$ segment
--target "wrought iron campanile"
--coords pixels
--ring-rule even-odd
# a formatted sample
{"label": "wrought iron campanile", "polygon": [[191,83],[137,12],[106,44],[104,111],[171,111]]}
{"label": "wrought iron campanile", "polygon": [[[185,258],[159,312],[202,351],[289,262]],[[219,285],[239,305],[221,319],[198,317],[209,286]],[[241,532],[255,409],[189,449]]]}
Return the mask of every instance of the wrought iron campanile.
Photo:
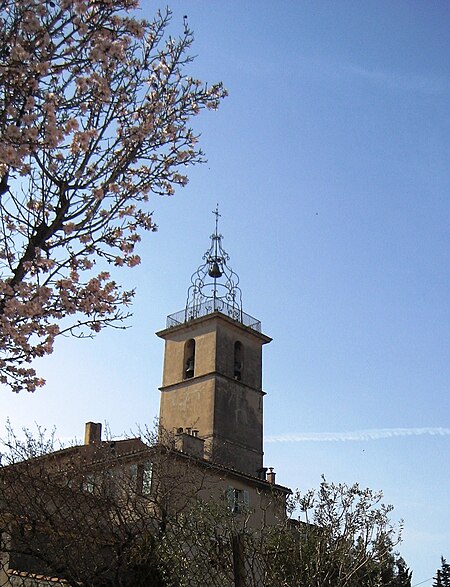
{"label": "wrought iron campanile", "polygon": [[215,231],[211,236],[211,245],[202,258],[204,262],[194,273],[191,278],[191,285],[188,290],[188,295],[186,305],[186,321],[216,311],[220,311],[232,318],[241,321],[242,315],[242,295],[239,285],[239,276],[228,266],[229,256],[222,246],[222,236],[218,231],[218,220],[220,215],[216,206],[215,215]]}
{"label": "wrought iron campanile", "polygon": [[186,305],[184,311],[179,312],[169,315],[167,319],[167,327],[174,326],[215,312],[219,312],[259,332],[261,327],[260,321],[243,312],[242,301],[242,294],[239,284],[239,277],[228,264],[230,257],[223,247],[222,242],[223,237],[218,231],[218,222],[220,215],[217,206],[213,213],[215,217],[215,232],[210,236],[211,242],[210,246],[202,258],[203,262],[191,276],[191,284],[188,289]]}

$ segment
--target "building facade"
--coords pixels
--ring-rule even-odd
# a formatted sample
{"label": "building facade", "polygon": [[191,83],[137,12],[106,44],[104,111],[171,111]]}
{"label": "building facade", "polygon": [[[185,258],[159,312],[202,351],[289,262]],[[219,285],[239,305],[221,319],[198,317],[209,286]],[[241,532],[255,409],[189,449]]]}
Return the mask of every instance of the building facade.
{"label": "building facade", "polygon": [[[0,505],[0,587],[55,584],[56,577],[70,578],[77,584],[89,584],[89,567],[80,563],[101,556],[107,580],[115,573],[128,572],[115,557],[114,541],[119,535],[131,536],[136,548],[142,548],[144,538],[150,536],[175,536],[186,515],[200,504],[218,504],[219,519],[231,516],[232,527],[251,527],[257,531],[285,520],[288,489],[275,483],[275,473],[263,464],[263,421],[262,348],[272,340],[261,332],[261,323],[243,312],[238,278],[228,265],[229,258],[222,246],[222,237],[218,231],[218,213],[216,209],[216,226],[202,264],[193,275],[184,310],[168,316],[165,328],[156,334],[165,341],[158,438],[156,444],[143,439],[103,440],[100,423],[86,423],[84,445],[73,447],[3,469],[0,481],[5,489]],[[189,546],[189,538],[183,538],[182,550]]]}

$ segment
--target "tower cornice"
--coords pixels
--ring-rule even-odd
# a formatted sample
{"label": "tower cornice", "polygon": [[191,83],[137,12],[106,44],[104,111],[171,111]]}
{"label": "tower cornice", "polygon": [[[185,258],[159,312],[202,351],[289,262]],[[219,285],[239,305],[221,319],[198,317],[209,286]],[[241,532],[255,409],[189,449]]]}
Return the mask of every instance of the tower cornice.
{"label": "tower cornice", "polygon": [[[213,312],[197,318],[194,318],[186,322],[175,323],[155,333],[159,337],[165,339],[180,331],[184,332],[191,328],[196,329],[203,323],[207,323],[220,320],[232,325],[236,330],[240,332],[244,331],[249,335],[257,338],[261,340],[263,345],[272,341],[272,338],[264,334],[251,326],[246,325],[240,321],[234,319],[217,310]],[[172,317],[172,314],[168,319]]]}
{"label": "tower cornice", "polygon": [[[254,392],[262,397],[268,394],[261,389],[251,386],[221,373],[217,371],[212,371],[211,373],[207,373],[203,375],[193,377],[187,380],[183,380],[183,386],[188,389],[190,385],[195,385],[199,382],[217,378],[230,381],[235,385],[245,388],[250,391]],[[162,392],[169,392],[173,389],[178,389],[180,383],[176,383],[163,386],[157,388]]]}

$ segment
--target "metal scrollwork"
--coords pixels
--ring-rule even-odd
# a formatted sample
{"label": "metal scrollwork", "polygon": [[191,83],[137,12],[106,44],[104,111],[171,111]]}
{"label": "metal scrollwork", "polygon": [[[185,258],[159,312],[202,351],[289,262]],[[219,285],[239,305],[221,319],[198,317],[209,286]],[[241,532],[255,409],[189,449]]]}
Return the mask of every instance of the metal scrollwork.
{"label": "metal scrollwork", "polygon": [[220,215],[217,207],[213,212],[216,216],[215,225],[215,231],[211,236],[211,245],[202,258],[204,262],[194,273],[191,278],[191,285],[188,290],[185,314],[187,320],[199,317],[217,311],[224,313],[236,320],[242,321],[242,293],[239,287],[239,276],[228,266],[229,256],[222,246],[222,236],[218,231],[218,219]]}
{"label": "metal scrollwork", "polygon": [[218,231],[218,220],[220,216],[217,206],[215,213],[215,231],[211,236],[211,245],[202,258],[203,262],[194,273],[191,278],[191,285],[188,290],[187,299],[185,309],[167,317],[167,327],[173,327],[189,321],[218,311],[231,318],[256,331],[261,332],[261,325],[260,321],[243,312],[242,305],[242,293],[239,287],[239,277],[228,265],[229,257],[222,245],[222,236]]}

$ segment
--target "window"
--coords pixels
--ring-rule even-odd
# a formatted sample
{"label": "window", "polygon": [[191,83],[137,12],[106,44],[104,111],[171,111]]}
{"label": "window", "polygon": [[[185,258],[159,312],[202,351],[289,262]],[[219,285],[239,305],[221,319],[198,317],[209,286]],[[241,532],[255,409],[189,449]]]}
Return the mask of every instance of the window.
{"label": "window", "polygon": [[137,478],[138,470],[138,465],[135,463],[134,463],[130,465],[129,470],[129,474],[131,478],[131,479],[135,480]]}
{"label": "window", "polygon": [[152,475],[152,463],[150,462],[146,462],[148,463],[144,463],[143,467],[142,486],[142,494],[145,495],[149,495],[151,491]]}
{"label": "window", "polygon": [[184,373],[183,376],[184,379],[191,378],[194,376],[195,358],[195,339],[191,339],[186,342],[185,353]]}
{"label": "window", "polygon": [[243,350],[242,343],[236,340],[234,347],[234,379],[240,381],[242,376],[243,362]]}
{"label": "window", "polygon": [[230,487],[227,490],[227,498],[228,506],[232,512],[237,514],[244,513],[249,511],[249,494],[248,490],[243,490]]}
{"label": "window", "polygon": [[111,498],[115,498],[118,494],[122,480],[121,477],[121,470],[117,468],[112,468],[105,471],[102,478],[102,494]]}
{"label": "window", "polygon": [[94,473],[87,473],[83,476],[82,483],[82,490],[89,493],[110,497],[112,497],[116,494],[118,478],[118,469],[103,469]]}
{"label": "window", "polygon": [[96,480],[94,475],[92,474],[86,474],[83,478],[82,487],[83,491],[85,491],[89,493],[93,493],[96,489]]}
{"label": "window", "polygon": [[148,462],[142,463],[137,466],[137,491],[142,495],[146,496],[150,495],[151,491],[152,477],[152,464],[149,460]]}

